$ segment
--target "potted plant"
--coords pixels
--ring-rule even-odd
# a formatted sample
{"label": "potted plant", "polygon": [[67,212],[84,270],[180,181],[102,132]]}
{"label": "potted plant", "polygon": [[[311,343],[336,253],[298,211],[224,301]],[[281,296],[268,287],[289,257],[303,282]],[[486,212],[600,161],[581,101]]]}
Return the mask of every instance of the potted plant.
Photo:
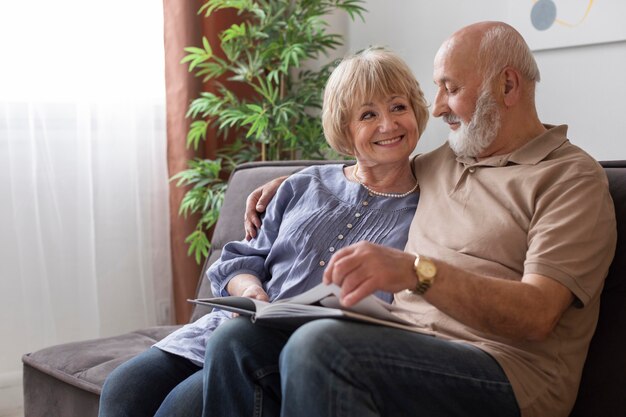
{"label": "potted plant", "polygon": [[[352,18],[363,18],[362,0],[207,0],[198,11],[207,17],[221,9],[235,9],[241,18],[241,23],[234,24],[220,33],[219,38],[224,57],[213,54],[214,46],[204,37],[201,46],[185,47],[186,55],[182,62],[189,64],[189,70],[213,86],[214,92],[202,92],[189,106],[187,116],[193,118],[187,137],[187,145],[196,148],[211,126],[217,127],[219,138],[234,137],[234,143],[222,146],[216,159],[189,161],[189,168],[173,177],[179,186],[190,186],[180,206],[180,213],[185,216],[200,212],[200,218],[193,233],[188,236],[189,254],[194,255],[198,264],[207,255],[210,243],[206,233],[217,220],[227,185],[224,179],[238,163],[256,160],[306,159],[323,159],[335,156],[325,142],[319,117],[323,89],[334,63],[329,61],[316,70],[304,68],[303,63],[309,60],[319,60],[342,43],[341,35],[327,32],[326,16],[336,10],[344,10]],[[244,84],[254,92],[253,98],[240,98],[219,79]]]}

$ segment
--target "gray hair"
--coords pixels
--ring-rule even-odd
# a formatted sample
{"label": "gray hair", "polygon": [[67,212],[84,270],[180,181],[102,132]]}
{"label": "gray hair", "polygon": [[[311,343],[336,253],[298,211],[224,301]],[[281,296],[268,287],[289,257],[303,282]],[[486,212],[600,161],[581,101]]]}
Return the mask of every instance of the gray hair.
{"label": "gray hair", "polygon": [[488,29],[485,33],[481,41],[479,48],[479,60],[482,71],[485,75],[484,84],[489,82],[507,66],[511,66],[518,70],[525,79],[532,82],[533,87],[540,79],[540,73],[535,59],[527,44],[521,35],[511,26],[504,24],[499,24]]}

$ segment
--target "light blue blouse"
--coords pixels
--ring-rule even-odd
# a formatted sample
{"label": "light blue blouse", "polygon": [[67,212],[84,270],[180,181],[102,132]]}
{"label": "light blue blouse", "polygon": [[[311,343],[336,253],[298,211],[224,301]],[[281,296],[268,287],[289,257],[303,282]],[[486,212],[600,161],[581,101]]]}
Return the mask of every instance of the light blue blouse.
{"label": "light blue blouse", "polygon": [[[410,225],[420,196],[416,192],[404,198],[381,197],[372,195],[361,185],[347,180],[343,172],[343,165],[321,165],[307,168],[289,177],[281,186],[266,210],[262,225],[256,238],[250,241],[235,241],[225,245],[220,259],[207,270],[214,296],[227,296],[226,285],[236,274],[247,273],[258,276],[271,301],[295,296],[313,287],[321,282],[324,269],[334,252],[341,248],[360,241],[368,241],[404,250]],[[184,357],[199,365],[203,365],[205,346],[209,336],[220,323],[230,317],[230,313],[216,310],[191,323],[186,325],[156,344],[158,348]],[[379,292],[378,296],[390,302],[393,295]]]}

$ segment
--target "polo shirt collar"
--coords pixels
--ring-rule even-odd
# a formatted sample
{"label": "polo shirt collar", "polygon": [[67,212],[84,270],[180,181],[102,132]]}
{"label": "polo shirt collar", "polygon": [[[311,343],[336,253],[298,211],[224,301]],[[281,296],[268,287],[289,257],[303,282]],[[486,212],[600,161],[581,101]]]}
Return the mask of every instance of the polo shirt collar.
{"label": "polo shirt collar", "polygon": [[564,125],[556,126],[543,124],[548,130],[535,138],[520,148],[508,154],[497,155],[478,160],[478,159],[470,157],[457,157],[456,160],[466,166],[491,166],[498,167],[505,166],[509,163],[524,165],[534,165],[545,159],[548,155],[567,141],[567,134],[568,126]]}

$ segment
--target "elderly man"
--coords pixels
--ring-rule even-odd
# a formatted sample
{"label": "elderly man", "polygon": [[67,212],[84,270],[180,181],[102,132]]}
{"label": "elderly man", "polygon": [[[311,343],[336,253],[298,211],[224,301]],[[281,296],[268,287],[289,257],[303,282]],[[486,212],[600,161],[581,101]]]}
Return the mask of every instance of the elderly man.
{"label": "elderly man", "polygon": [[[416,332],[329,320],[314,321],[291,334],[276,335],[275,363],[267,362],[267,374],[278,365],[279,375],[264,380],[258,364],[244,356],[234,360],[245,375],[246,383],[256,385],[282,416],[567,416],[574,403],[585,357],[598,317],[600,293],[614,252],[616,239],[615,220],[606,177],[597,162],[566,139],[567,127],[542,125],[537,115],[533,94],[540,74],[525,41],[511,26],[498,22],[483,22],[460,29],[441,46],[434,60],[434,80],[438,88],[432,113],[450,125],[449,143],[415,159],[415,172],[422,191],[405,252],[363,242],[337,251],[325,271],[324,280],[342,286],[342,303],[350,305],[376,290],[393,291],[397,304],[415,312],[405,316],[423,331]],[[205,382],[211,383],[215,373],[234,369],[208,366]],[[269,337],[266,330],[251,332],[248,342]],[[228,401],[214,396],[212,387],[207,385],[208,401]],[[216,351],[216,363],[226,359]]]}

